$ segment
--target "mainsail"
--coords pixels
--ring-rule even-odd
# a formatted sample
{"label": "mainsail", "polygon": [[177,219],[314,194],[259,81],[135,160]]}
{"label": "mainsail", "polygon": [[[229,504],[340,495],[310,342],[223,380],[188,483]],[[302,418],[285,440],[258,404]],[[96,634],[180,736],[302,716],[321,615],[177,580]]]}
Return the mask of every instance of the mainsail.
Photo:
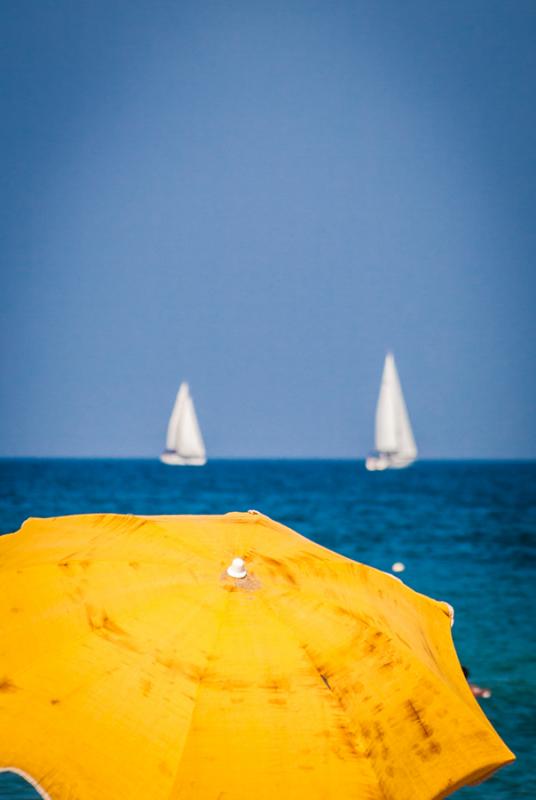
{"label": "mainsail", "polygon": [[375,442],[376,454],[368,457],[366,463],[367,468],[371,470],[382,470],[390,467],[399,468],[407,466],[413,462],[417,455],[417,450],[393,355],[388,353],[385,360],[379,396],[376,410],[375,429]]}
{"label": "mainsail", "polygon": [[193,402],[187,383],[183,382],[179,389],[168,425],[166,440],[166,449],[160,458],[163,462],[170,465],[194,465],[199,466],[206,463],[206,453]]}

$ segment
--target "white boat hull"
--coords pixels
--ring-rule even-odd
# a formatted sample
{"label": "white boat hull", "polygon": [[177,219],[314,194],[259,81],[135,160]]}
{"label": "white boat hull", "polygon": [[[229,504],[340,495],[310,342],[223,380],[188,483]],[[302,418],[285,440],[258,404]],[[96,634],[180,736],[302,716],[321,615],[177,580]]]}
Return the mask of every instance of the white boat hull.
{"label": "white boat hull", "polygon": [[391,460],[389,467],[395,469],[400,469],[405,468],[411,465],[416,459],[413,457],[394,456]]}
{"label": "white boat hull", "polygon": [[368,471],[383,471],[388,468],[389,464],[387,459],[383,457],[377,456],[368,456],[365,462],[365,466]]}
{"label": "white boat hull", "polygon": [[401,469],[409,466],[415,461],[415,457],[407,457],[394,455],[381,454],[368,456],[365,462],[365,466],[368,471],[383,471],[387,469]]}
{"label": "white boat hull", "polygon": [[166,465],[179,466],[202,466],[206,464],[206,458],[202,457],[191,457],[191,458],[180,456],[176,453],[163,452],[160,457],[160,461]]}

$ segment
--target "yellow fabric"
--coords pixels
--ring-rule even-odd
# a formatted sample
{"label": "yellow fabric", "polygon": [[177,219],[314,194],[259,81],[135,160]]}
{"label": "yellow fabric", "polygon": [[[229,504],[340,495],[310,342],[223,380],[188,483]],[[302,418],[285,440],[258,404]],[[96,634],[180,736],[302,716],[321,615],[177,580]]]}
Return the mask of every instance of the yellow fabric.
{"label": "yellow fabric", "polygon": [[[337,555],[257,513],[234,513],[223,516],[132,517],[109,514],[27,520],[20,531],[0,538],[0,767],[14,767],[30,775],[55,800],[360,800],[415,800],[444,797],[465,783],[479,780],[514,758],[488,722],[468,688],[453,647],[447,606],[414,592],[393,577]],[[235,556],[245,559],[248,576],[241,580],[227,577],[225,570]]]}

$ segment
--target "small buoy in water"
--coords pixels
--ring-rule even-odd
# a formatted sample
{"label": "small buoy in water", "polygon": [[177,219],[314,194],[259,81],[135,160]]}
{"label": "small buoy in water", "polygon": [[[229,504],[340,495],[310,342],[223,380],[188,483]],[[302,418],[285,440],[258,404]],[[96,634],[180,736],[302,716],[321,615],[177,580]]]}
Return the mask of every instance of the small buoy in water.
{"label": "small buoy in water", "polygon": [[393,572],[398,573],[403,572],[406,568],[404,563],[400,562],[396,562],[392,565],[391,569]]}

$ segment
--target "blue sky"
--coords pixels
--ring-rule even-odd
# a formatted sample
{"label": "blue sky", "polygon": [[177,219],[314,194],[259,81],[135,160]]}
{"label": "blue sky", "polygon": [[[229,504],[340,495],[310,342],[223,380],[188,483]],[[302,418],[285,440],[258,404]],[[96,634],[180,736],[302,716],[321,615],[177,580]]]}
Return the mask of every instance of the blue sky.
{"label": "blue sky", "polygon": [[393,348],[422,457],[536,457],[534,338],[536,8],[532,2],[485,0],[437,2],[219,2],[15,0],[2,3],[0,72],[2,89],[0,236],[2,265],[0,455],[158,455],[174,396],[182,378],[190,382],[210,456],[363,457],[373,444],[373,418],[385,350]]}

